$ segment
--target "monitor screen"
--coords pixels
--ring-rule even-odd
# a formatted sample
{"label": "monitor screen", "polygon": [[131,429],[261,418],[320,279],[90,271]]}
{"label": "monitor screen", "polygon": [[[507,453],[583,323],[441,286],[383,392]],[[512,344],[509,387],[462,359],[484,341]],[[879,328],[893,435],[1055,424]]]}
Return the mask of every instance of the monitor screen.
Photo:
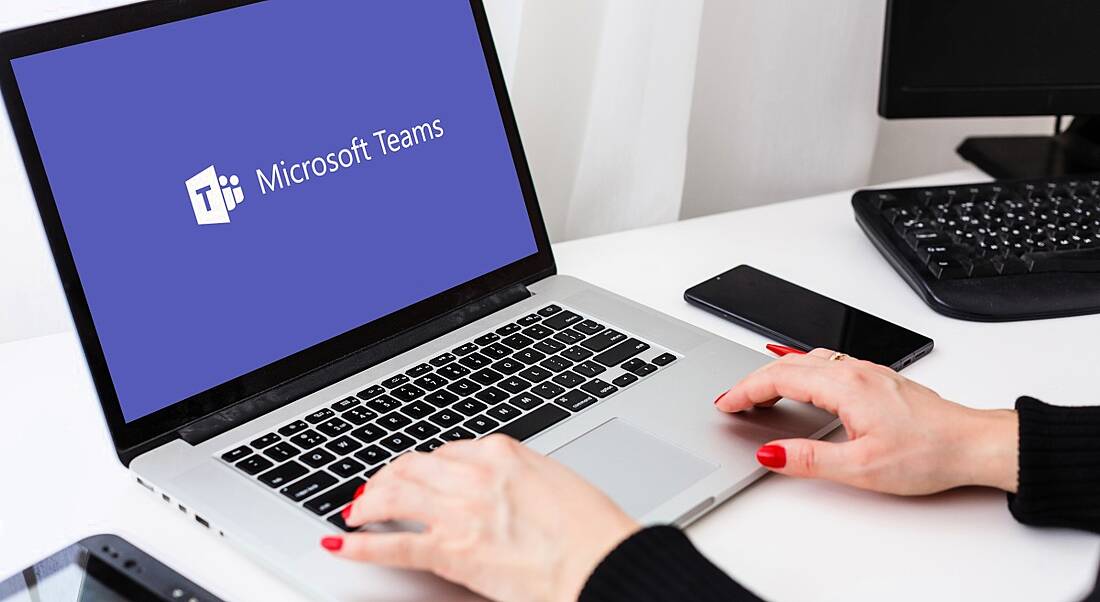
{"label": "monitor screen", "polygon": [[538,246],[471,6],[467,2],[322,0],[272,0],[16,59],[12,65],[126,422],[133,421],[537,253]]}

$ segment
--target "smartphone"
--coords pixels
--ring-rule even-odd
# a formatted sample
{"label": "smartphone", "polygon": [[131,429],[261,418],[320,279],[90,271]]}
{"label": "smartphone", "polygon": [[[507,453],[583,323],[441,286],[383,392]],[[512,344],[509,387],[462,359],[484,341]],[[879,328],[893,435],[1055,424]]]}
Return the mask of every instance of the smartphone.
{"label": "smartphone", "polygon": [[830,349],[899,370],[913,363],[931,352],[934,346],[932,339],[749,266],[740,266],[690,289],[684,295],[688,302],[770,338],[775,342],[806,351],[821,347]]}

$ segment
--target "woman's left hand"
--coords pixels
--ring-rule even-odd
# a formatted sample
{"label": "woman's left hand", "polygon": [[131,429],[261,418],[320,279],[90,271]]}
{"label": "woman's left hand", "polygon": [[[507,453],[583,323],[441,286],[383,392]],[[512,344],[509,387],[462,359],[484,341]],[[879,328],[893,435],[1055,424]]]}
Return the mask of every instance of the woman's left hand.
{"label": "woman's left hand", "polygon": [[640,527],[603,494],[566,467],[499,434],[479,441],[464,441],[447,444],[429,455],[410,452],[372,478],[352,505],[345,521],[352,526],[395,520],[418,522],[427,528],[421,533],[354,533],[321,541],[332,552],[348,559],[430,572],[496,600],[564,601],[577,599],[590,574],[604,557]]}

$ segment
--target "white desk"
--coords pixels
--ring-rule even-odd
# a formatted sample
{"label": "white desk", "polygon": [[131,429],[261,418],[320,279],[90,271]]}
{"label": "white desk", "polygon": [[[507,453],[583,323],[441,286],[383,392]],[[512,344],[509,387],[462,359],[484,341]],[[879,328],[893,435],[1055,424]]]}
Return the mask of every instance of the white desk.
{"label": "white desk", "polygon": [[[908,373],[951,398],[982,408],[1010,407],[1020,393],[1064,404],[1099,402],[1094,335],[1100,331],[1100,316],[1002,325],[965,323],[940,317],[927,309],[869,244],[854,222],[848,192],[559,245],[556,250],[561,270],[748,345],[762,347],[764,339],[684,304],[682,290],[733,265],[749,263],[932,336],[938,349]],[[690,528],[691,537],[716,563],[770,601],[833,600],[1075,600],[1089,589],[1096,574],[1100,537],[1066,531],[1031,529],[1017,525],[1006,511],[1004,495],[971,489],[923,499],[897,499],[826,484],[769,477]],[[74,335],[64,334],[0,346],[0,397],[4,417],[0,434],[0,575],[6,575],[78,538],[98,532],[118,532],[228,600],[301,600],[305,599],[136,485],[114,458]],[[925,181],[938,183],[974,181],[978,175],[958,172]]]}

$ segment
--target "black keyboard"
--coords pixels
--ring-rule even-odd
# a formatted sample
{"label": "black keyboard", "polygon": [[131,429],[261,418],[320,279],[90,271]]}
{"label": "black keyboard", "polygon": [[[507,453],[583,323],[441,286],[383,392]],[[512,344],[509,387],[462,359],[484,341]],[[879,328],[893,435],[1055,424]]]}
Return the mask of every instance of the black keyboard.
{"label": "black keyboard", "polygon": [[975,321],[1015,321],[1100,313],[1100,178],[1058,178],[960,186],[857,192],[853,200],[858,222],[881,252],[930,307],[946,316]]}
{"label": "black keyboard", "polygon": [[343,530],[348,530],[339,512],[351,501],[356,490],[390,461],[409,451],[429,453],[448,442],[502,433],[523,442],[647,377],[680,359],[675,354],[558,305],[547,305],[536,312],[475,337],[447,352],[398,372],[358,392],[318,408],[218,454],[221,459],[291,502]]}

